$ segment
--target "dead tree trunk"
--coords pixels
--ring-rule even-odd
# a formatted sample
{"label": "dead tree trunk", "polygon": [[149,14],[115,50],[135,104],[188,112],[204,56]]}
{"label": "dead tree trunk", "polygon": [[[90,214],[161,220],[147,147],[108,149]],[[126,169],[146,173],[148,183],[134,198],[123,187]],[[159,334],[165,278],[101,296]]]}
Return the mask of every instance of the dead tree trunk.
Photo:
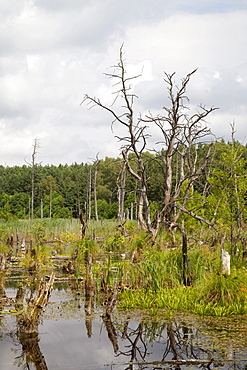
{"label": "dead tree trunk", "polygon": [[94,163],[94,180],[93,184],[94,198],[94,206],[95,216],[95,220],[98,221],[98,215],[97,198],[97,180],[98,166],[100,162],[98,158],[98,156],[96,160]]}
{"label": "dead tree trunk", "polygon": [[118,197],[118,217],[117,215],[118,222],[123,221],[124,217],[124,205],[125,195],[126,177],[126,164],[124,161],[121,166],[121,170],[120,171],[117,179]]}
{"label": "dead tree trunk", "polygon": [[87,192],[86,207],[85,205],[86,215],[86,222],[90,220],[91,218],[91,199],[92,181],[92,172],[91,167],[90,165],[88,177]]}
{"label": "dead tree trunk", "polygon": [[21,335],[32,335],[38,332],[38,325],[39,325],[42,312],[44,311],[49,299],[52,290],[55,277],[54,273],[52,273],[48,282],[42,281],[39,286],[36,296],[33,300],[25,300],[25,289],[22,287],[18,289],[16,296],[16,308],[18,311],[23,310],[24,312],[16,316],[17,321],[18,333]]}
{"label": "dead tree trunk", "polygon": [[30,217],[32,221],[34,217],[34,205],[35,187],[35,177],[36,157],[38,153],[38,149],[40,148],[40,144],[38,139],[37,138],[34,140],[32,158],[31,163],[29,163],[27,162],[29,166],[30,166],[32,170],[31,179],[31,196],[30,213],[31,211]]}
{"label": "dead tree trunk", "polygon": [[[164,107],[165,114],[155,116],[147,115],[145,119],[141,117],[136,119],[134,112],[134,101],[136,97],[131,91],[132,80],[140,76],[128,77],[123,55],[123,51],[121,46],[119,62],[114,68],[114,72],[106,75],[116,81],[115,86],[117,86],[116,97],[112,105],[108,106],[101,103],[99,99],[87,95],[83,98],[92,106],[98,106],[110,112],[114,119],[113,124],[119,123],[126,131],[126,136],[116,136],[122,143],[122,154],[127,170],[132,177],[137,180],[139,197],[138,202],[138,220],[141,227],[145,230],[155,239],[162,222],[170,231],[182,213],[180,209],[175,215],[175,206],[179,199],[182,205],[185,210],[189,197],[189,192],[205,167],[206,163],[198,164],[196,148],[200,140],[211,133],[205,124],[206,117],[217,108],[206,109],[203,105],[197,112],[188,113],[190,106],[186,104],[189,100],[186,94],[191,77],[196,71],[189,73],[181,82],[180,87],[175,83],[174,78],[175,73],[171,74],[164,73],[168,89],[168,97],[171,103],[171,107]],[[158,143],[163,143],[164,149],[159,154],[159,159],[162,166],[164,177],[162,186],[165,185],[163,201],[154,216],[151,213],[149,193],[149,184],[146,166],[145,155],[147,148],[148,133],[146,123],[153,123],[160,129],[161,137]],[[179,181],[174,185],[175,170],[174,161],[175,155],[180,156],[182,167]],[[121,99],[121,113],[112,106]],[[206,160],[211,152],[209,148]],[[187,186],[184,195],[182,189]],[[189,168],[185,174],[184,168]]]}

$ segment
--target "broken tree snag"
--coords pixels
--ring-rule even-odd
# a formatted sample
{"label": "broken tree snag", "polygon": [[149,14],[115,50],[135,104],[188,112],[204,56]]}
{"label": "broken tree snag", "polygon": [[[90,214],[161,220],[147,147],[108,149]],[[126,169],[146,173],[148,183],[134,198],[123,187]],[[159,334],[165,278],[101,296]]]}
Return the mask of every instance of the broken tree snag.
{"label": "broken tree snag", "polygon": [[41,281],[35,298],[31,300],[25,300],[25,289],[21,288],[18,289],[16,297],[16,309],[22,311],[16,317],[17,319],[18,333],[23,333],[23,335],[31,335],[38,332],[38,326],[40,322],[41,315],[45,308],[49,300],[50,295],[52,290],[55,277],[55,273],[52,273],[48,282]]}
{"label": "broken tree snag", "polygon": [[126,220],[120,224],[116,226],[116,230],[119,230],[124,237],[127,237],[128,236],[126,232],[125,225],[125,224],[127,220]]}
{"label": "broken tree snag", "polygon": [[230,270],[231,272],[230,265],[230,255],[227,251],[222,248],[221,253],[222,270],[222,273],[228,275],[230,275]]}
{"label": "broken tree snag", "polygon": [[87,224],[86,223],[83,219],[82,214],[80,211],[79,217],[81,225],[81,238],[84,239],[86,231]]}
{"label": "broken tree snag", "polygon": [[79,252],[79,248],[77,246],[70,260],[67,265],[68,266],[63,266],[63,270],[65,273],[72,274],[75,272],[75,262]]}

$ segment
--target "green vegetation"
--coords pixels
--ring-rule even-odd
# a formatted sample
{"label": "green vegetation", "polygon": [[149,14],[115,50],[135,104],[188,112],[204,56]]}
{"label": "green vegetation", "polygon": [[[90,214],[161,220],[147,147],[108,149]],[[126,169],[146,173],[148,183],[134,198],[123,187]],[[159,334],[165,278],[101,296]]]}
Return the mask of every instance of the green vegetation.
{"label": "green vegetation", "polygon": [[[125,223],[123,232],[114,221],[107,221],[103,223],[94,221],[89,222],[86,233],[86,237],[82,240],[80,234],[80,225],[78,220],[45,219],[30,221],[11,221],[0,224],[0,254],[7,256],[12,249],[12,255],[18,255],[17,265],[30,272],[33,279],[37,279],[37,274],[46,275],[47,271],[56,270],[61,271],[61,266],[52,260],[51,256],[72,256],[78,248],[74,275],[77,282],[77,289],[80,289],[80,278],[85,278],[87,256],[92,255],[92,274],[95,285],[99,293],[103,288],[108,292],[113,286],[116,281],[118,285],[119,307],[130,309],[135,308],[142,308],[147,309],[154,314],[160,310],[166,315],[175,310],[185,311],[200,315],[227,316],[247,313],[247,260],[244,253],[239,249],[232,254],[230,276],[221,273],[221,244],[215,240],[218,233],[214,230],[209,233],[206,228],[203,234],[199,227],[195,228],[193,235],[188,243],[188,253],[192,286],[184,286],[182,270],[183,270],[182,242],[180,233],[175,234],[176,245],[170,238],[169,232],[161,232],[155,244],[139,226],[135,221],[129,221]],[[18,232],[18,240],[26,240],[26,250],[24,254],[17,253],[16,238]],[[10,235],[15,235],[12,246],[4,242]],[[7,268],[7,278],[9,268],[14,269],[8,261]],[[227,249],[231,254],[231,243]],[[199,239],[200,232],[200,243],[194,241]],[[242,228],[242,235],[246,232]]]}
{"label": "green vegetation", "polygon": [[[190,211],[197,211],[198,215],[216,223],[220,228],[222,233],[229,230],[234,222],[240,225],[246,218],[245,196],[246,192],[246,175],[247,147],[237,142],[232,143],[218,142],[214,145],[211,162],[205,172],[190,190],[190,196],[187,207]],[[77,218],[81,209],[88,219],[95,219],[95,211],[93,195],[93,185],[89,186],[89,175],[93,176],[94,170],[94,165],[82,164],[47,166],[35,165],[35,183],[34,218],[50,218],[54,219],[69,218]],[[30,218],[31,182],[31,168],[25,165],[21,167],[6,167],[0,166],[0,217],[1,221],[11,221]],[[121,170],[121,159],[107,158],[100,160],[97,169],[97,210],[99,219],[116,219],[118,215],[118,198],[117,177]],[[164,193],[164,181],[162,175],[162,160],[159,155],[145,153],[144,162],[147,173],[148,193],[151,210],[151,215],[155,215],[163,199]],[[136,183],[131,176],[126,174],[124,209],[128,211],[130,217],[136,220],[137,216],[136,210],[138,202],[138,192]],[[203,158],[207,150],[207,144],[200,144],[197,156]],[[187,225],[187,229],[195,227],[193,221],[189,215],[183,215]],[[181,197],[183,197],[189,180],[185,180],[181,189]],[[182,199],[177,199],[177,203],[182,205]],[[174,185],[176,181],[176,172],[174,178]],[[174,155],[174,164],[177,160]]]}
{"label": "green vegetation", "polygon": [[[247,200],[247,184],[246,180],[247,160],[247,147],[234,139],[235,123],[231,125],[232,140],[228,143],[214,141],[214,137],[206,122],[216,107],[207,107],[201,104],[195,109],[196,103],[189,104],[188,86],[196,71],[189,72],[178,84],[175,73],[163,75],[168,96],[167,105],[158,113],[135,112],[136,95],[129,81],[139,77],[128,75],[122,46],[120,50],[119,59],[112,73],[106,73],[113,81],[113,101],[107,106],[96,97],[85,95],[83,101],[106,110],[113,119],[112,124],[125,129],[117,137],[121,144],[121,157],[101,160],[97,157],[91,164],[78,164],[53,166],[43,166],[36,161],[40,141],[34,140],[32,161],[21,167],[0,167],[0,272],[6,270],[13,261],[32,275],[40,274],[49,269],[54,269],[76,278],[77,289],[81,278],[86,277],[85,289],[88,296],[92,298],[91,290],[94,285],[105,293],[113,292],[114,302],[118,288],[121,307],[145,307],[154,311],[158,308],[168,310],[186,310],[199,314],[220,316],[246,313]],[[231,261],[231,267],[221,260],[221,254]],[[154,126],[156,143],[150,143]],[[109,316],[114,305],[108,302]]]}

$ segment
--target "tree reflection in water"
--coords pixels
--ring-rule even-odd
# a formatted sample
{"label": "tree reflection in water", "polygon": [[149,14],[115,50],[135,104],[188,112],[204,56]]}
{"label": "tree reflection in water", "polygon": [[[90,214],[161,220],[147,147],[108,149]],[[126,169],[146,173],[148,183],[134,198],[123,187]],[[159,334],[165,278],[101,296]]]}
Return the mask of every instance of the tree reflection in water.
{"label": "tree reflection in water", "polygon": [[22,369],[31,369],[33,364],[35,368],[37,370],[48,370],[45,359],[40,349],[39,344],[39,338],[37,333],[33,333],[32,335],[26,335],[22,333],[17,333],[17,336],[19,340],[22,347],[22,351],[21,355],[16,358],[16,365],[21,368],[22,366]]}
{"label": "tree reflection in water", "polygon": [[[106,314],[106,309],[102,310],[95,306],[94,288],[88,283],[86,287],[85,299],[78,306],[78,298],[68,301],[66,306],[71,314],[75,309],[80,322],[82,318],[86,326],[84,334],[80,332],[82,326],[78,325],[79,338],[83,338],[80,343],[74,343],[74,331],[66,331],[66,340],[73,342],[72,348],[76,352],[80,351],[81,343],[86,346],[85,340],[88,336],[90,343],[88,348],[93,352],[98,350],[97,343],[99,339],[98,333],[94,332],[97,327],[94,321],[101,324],[100,333],[105,329],[107,336],[104,340],[108,340],[110,347],[102,340],[102,344],[107,347],[106,352],[109,357],[102,357],[102,368],[107,369],[105,362],[111,360],[110,369],[132,370],[153,369],[212,369],[216,367],[223,369],[244,369],[246,364],[240,356],[234,360],[236,346],[232,344],[232,349],[224,343],[220,348],[217,341],[214,326],[216,321],[211,320],[212,327],[210,329],[210,321],[206,321],[204,333],[202,329],[201,319],[187,316],[178,316],[170,320],[164,320],[156,318],[150,318],[134,313],[130,315],[117,310],[112,313]],[[43,345],[48,339],[49,333],[42,335],[42,350],[41,352],[38,332],[29,335],[17,330],[11,339],[15,347],[21,347],[21,354],[15,358],[15,366],[22,369],[30,369],[45,370],[53,365],[47,351],[47,344]],[[247,342],[247,333],[242,330],[242,340],[240,352],[247,358],[244,346]],[[81,353],[76,360],[72,358],[76,363],[85,359]],[[61,328],[63,324],[58,319],[56,328]],[[59,316],[62,309],[61,302],[54,307],[59,307]],[[92,365],[91,370],[99,369],[98,364]],[[63,342],[60,342],[62,353],[63,349]],[[93,355],[86,351],[86,356]],[[47,356],[48,364],[43,356]],[[48,308],[52,311],[53,304]],[[18,318],[16,318],[17,326],[18,330]],[[71,361],[71,368],[75,365]],[[81,369],[88,369],[82,365]],[[5,309],[3,303],[1,309]]]}
{"label": "tree reflection in water", "polygon": [[[117,338],[124,338],[124,350],[120,350],[115,354],[118,356],[125,356],[127,360],[125,363],[129,365],[124,370],[145,369],[160,369],[167,368],[168,364],[170,369],[180,369],[185,366],[193,366],[193,368],[203,368],[208,369],[215,366],[226,369],[230,368],[239,369],[246,369],[239,360],[234,362],[230,353],[225,353],[219,349],[214,348],[213,344],[209,340],[206,346],[203,342],[203,337],[199,331],[187,325],[185,321],[175,320],[169,321],[165,323],[160,323],[160,321],[144,321],[142,320],[138,323],[131,322],[129,317],[121,326],[117,321],[115,325],[123,328],[116,330],[116,338],[111,342],[117,342]],[[159,347],[163,347],[163,350],[159,350],[158,358],[155,352],[155,344],[159,343]],[[150,358],[156,358],[155,360],[150,360]],[[114,326],[111,321],[111,326]]]}

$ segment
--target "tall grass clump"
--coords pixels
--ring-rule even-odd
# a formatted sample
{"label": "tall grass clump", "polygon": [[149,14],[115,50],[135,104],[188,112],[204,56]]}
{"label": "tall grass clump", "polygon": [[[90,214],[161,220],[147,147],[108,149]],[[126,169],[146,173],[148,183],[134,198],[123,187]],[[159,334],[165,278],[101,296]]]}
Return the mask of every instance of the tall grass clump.
{"label": "tall grass clump", "polygon": [[247,273],[244,271],[240,272],[234,272],[229,276],[221,273],[217,274],[209,274],[206,278],[204,282],[201,281],[196,287],[198,291],[198,302],[207,302],[215,305],[222,306],[227,306],[236,304],[244,307],[246,303],[247,293]]}
{"label": "tall grass clump", "polygon": [[188,252],[188,256],[190,265],[190,271],[192,276],[192,280],[193,284],[200,280],[206,278],[204,277],[210,273],[214,274],[219,272],[221,268],[220,253],[220,248],[213,248],[206,245],[194,245],[189,248]]}
{"label": "tall grass clump", "polygon": [[150,251],[144,252],[141,260],[138,264],[136,270],[139,277],[139,286],[147,290],[151,290],[155,292],[162,288],[170,288],[178,286],[181,284],[181,276],[182,266],[181,251],[177,250],[173,251],[166,251]]}

